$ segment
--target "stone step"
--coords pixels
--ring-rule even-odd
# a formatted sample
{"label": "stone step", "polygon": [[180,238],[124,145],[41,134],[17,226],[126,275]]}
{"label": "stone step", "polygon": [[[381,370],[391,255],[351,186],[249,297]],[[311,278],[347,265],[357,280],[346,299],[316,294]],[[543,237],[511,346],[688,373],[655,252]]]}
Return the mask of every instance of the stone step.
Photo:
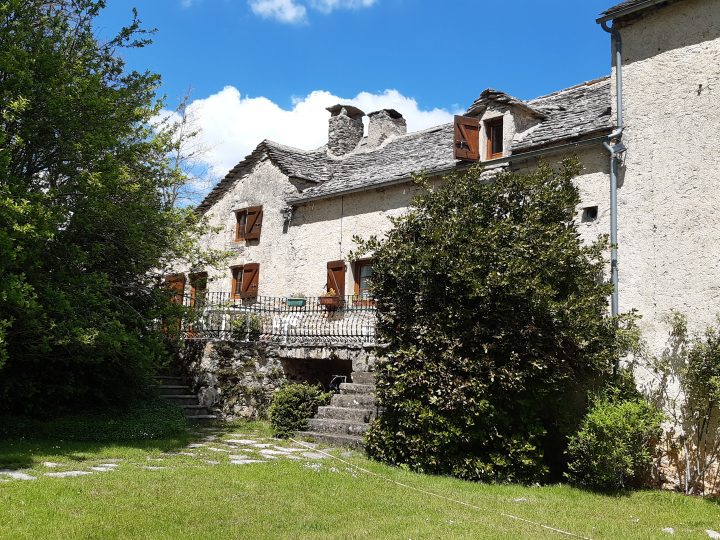
{"label": "stone step", "polygon": [[219,420],[219,417],[217,415],[209,414],[199,414],[197,415],[192,415],[190,416],[186,415],[185,417],[188,421],[197,422],[211,422],[209,421]]}
{"label": "stone step", "polygon": [[340,390],[341,394],[356,394],[369,395],[373,394],[375,390],[375,386],[366,384],[346,383],[340,383]]}
{"label": "stone step", "polygon": [[185,394],[189,394],[191,390],[189,386],[183,385],[155,385],[155,387],[161,396],[172,395]]}
{"label": "stone step", "polygon": [[334,394],[331,399],[330,406],[341,408],[364,409],[375,409],[375,399],[373,395],[353,394]]}
{"label": "stone step", "polygon": [[166,375],[157,375],[155,378],[158,384],[163,385],[179,385],[184,384],[188,381],[183,377]]}
{"label": "stone step", "polygon": [[361,384],[374,385],[375,383],[375,374],[372,372],[353,372],[351,378],[353,383],[357,384]]}
{"label": "stone step", "polygon": [[324,406],[318,408],[317,418],[343,420],[357,422],[369,422],[374,416],[375,411],[371,409],[325,406]]}
{"label": "stone step", "polygon": [[317,442],[330,446],[338,446],[356,449],[364,449],[364,440],[362,436],[345,435],[326,433],[321,433],[308,431],[298,432],[298,437],[311,439]]}
{"label": "stone step", "polygon": [[308,422],[311,431],[322,433],[332,433],[344,435],[351,435],[360,436],[369,430],[369,424],[335,419],[311,418]]}
{"label": "stone step", "polygon": [[166,400],[173,404],[180,406],[185,405],[198,405],[198,396],[191,394],[186,395],[163,395],[162,397]]}

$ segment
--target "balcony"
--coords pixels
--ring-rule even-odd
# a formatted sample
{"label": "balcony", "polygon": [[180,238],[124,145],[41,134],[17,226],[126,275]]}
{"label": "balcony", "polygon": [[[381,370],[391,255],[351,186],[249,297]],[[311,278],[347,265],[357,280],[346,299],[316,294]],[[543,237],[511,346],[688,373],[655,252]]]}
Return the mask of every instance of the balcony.
{"label": "balcony", "polygon": [[183,304],[187,309],[183,327],[185,338],[192,340],[234,340],[244,342],[264,342],[291,345],[322,345],[326,346],[352,344],[372,345],[376,343],[375,325],[376,321],[376,306],[373,300],[352,296],[331,296],[300,298],[273,297],[237,298],[227,293],[206,293],[199,297],[183,297]]}

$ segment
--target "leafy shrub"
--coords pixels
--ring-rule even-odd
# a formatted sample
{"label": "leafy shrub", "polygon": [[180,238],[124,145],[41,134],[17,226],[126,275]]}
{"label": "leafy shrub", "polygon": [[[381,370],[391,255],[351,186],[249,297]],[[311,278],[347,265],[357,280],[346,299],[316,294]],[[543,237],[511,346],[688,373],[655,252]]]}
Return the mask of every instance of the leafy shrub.
{"label": "leafy shrub", "polygon": [[669,432],[670,445],[668,457],[678,474],[684,491],[689,494],[703,494],[717,490],[720,480],[716,472],[720,456],[720,318],[699,335],[689,333],[686,315],[672,311],[666,319],[671,329],[666,349],[657,357],[650,357],[648,362],[656,383],[650,385],[650,396],[658,404],[673,422]]}
{"label": "leafy shrub", "polygon": [[304,383],[289,383],[284,385],[275,393],[269,411],[270,420],[274,436],[286,438],[298,431],[302,431],[308,429],[308,419],[316,414],[319,406],[329,403],[332,394],[323,392],[321,388]]}
{"label": "leafy shrub", "polygon": [[166,438],[180,434],[187,428],[187,422],[181,409],[163,400],[155,400],[135,403],[126,408],[92,411],[82,414],[75,414],[48,420],[41,420],[24,417],[0,417],[0,436],[73,441],[107,442]]}
{"label": "leafy shrub", "polygon": [[262,333],[262,319],[258,316],[254,314],[241,314],[232,320],[231,325],[232,337],[237,340],[246,341],[258,336]]}
{"label": "leafy shrub", "polygon": [[610,286],[602,281],[604,240],[589,246],[581,242],[574,220],[580,199],[572,178],[580,171],[577,161],[567,160],[557,171],[544,164],[530,174],[503,173],[488,182],[480,167],[446,176],[434,189],[421,178],[419,182],[427,187],[384,239],[357,240],[361,249],[353,257],[374,252],[373,292],[379,309],[378,331],[389,346],[376,371],[378,402],[386,411],[372,426],[368,437],[368,453],[385,462],[408,465],[412,469],[476,480],[531,482],[560,477],[566,466],[564,450],[568,436],[575,432],[587,408],[587,391],[599,387],[610,376],[616,336],[615,324],[606,315]]}
{"label": "leafy shrub", "polygon": [[642,487],[648,483],[660,436],[662,432],[661,425],[663,417],[659,411],[642,397],[623,399],[611,394],[596,399],[585,417],[577,434],[571,437],[568,449],[570,458],[568,478],[578,485],[601,490],[615,490]]}

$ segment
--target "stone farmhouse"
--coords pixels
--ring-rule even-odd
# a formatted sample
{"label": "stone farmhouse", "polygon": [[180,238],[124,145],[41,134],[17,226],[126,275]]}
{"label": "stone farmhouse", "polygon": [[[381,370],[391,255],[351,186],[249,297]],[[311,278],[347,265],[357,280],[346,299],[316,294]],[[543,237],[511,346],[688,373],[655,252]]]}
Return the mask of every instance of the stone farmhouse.
{"label": "stone farmhouse", "polygon": [[[392,226],[388,218],[405,212],[416,189],[410,175],[422,171],[434,177],[477,161],[485,163],[485,174],[534,167],[541,158],[553,162],[573,153],[585,167],[576,181],[583,199],[576,212],[582,236],[589,240],[606,233],[617,239],[611,269],[617,285],[612,308],[624,312],[635,309],[643,316],[641,326],[652,349],[661,351],[668,334],[662,318],[673,308],[687,313],[694,329],[709,323],[720,310],[720,30],[720,3],[716,0],[627,0],[599,15],[598,22],[608,34],[612,58],[609,75],[524,102],[499,90],[485,89],[456,122],[409,134],[401,111],[383,110],[369,112],[367,136],[363,126],[364,111],[342,103],[330,108],[328,145],[308,152],[265,140],[225,176],[197,208],[219,232],[204,237],[204,244],[233,252],[226,269],[178,268],[168,281],[191,298],[219,299],[245,308],[230,310],[236,318],[256,306],[270,306],[260,330],[249,317],[239,317],[249,333],[274,336],[284,348],[306,337],[305,350],[288,356],[347,359],[355,365],[330,369],[346,374],[366,369],[368,360],[356,361],[358,353],[339,354],[341,338],[352,336],[364,345],[372,341],[372,303],[366,290],[372,274],[372,260],[348,261],[355,236],[381,235]],[[203,324],[220,338],[230,327],[222,317]],[[307,340],[323,341],[320,352],[308,353]],[[296,297],[297,312],[283,310]],[[329,291],[343,299],[318,298]],[[315,327],[302,326],[313,319]]]}

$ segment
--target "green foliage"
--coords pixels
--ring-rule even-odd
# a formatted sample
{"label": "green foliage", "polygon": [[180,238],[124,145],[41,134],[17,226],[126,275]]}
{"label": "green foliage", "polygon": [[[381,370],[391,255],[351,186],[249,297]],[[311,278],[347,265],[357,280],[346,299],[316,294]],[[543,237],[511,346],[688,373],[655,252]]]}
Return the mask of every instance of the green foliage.
{"label": "green foliage", "polygon": [[571,437],[568,452],[570,458],[568,478],[574,483],[589,488],[609,491],[643,487],[649,485],[653,463],[658,453],[658,444],[662,432],[661,425],[664,416],[652,405],[642,397],[623,399],[619,392],[611,393],[595,399],[577,434]]}
{"label": "green foliage", "polygon": [[233,339],[241,341],[251,341],[262,333],[262,319],[257,315],[249,313],[237,315],[231,322],[231,330]]}
{"label": "green foliage", "polygon": [[0,254],[0,413],[34,414],[65,407],[114,404],[136,399],[154,366],[164,357],[163,338],[148,322],[163,319],[169,295],[160,289],[157,273],[170,261],[187,255],[196,260],[193,239],[201,226],[191,209],[178,209],[165,202],[162,192],[179,177],[167,154],[173,150],[166,136],[158,136],[151,124],[163,105],[154,98],[160,79],[155,73],[127,71],[121,56],[122,49],[142,47],[150,42],[136,17],[113,38],[103,44],[96,39],[94,21],[106,3],[101,0],[9,0],[0,2]]}
{"label": "green foliage", "polygon": [[418,179],[427,188],[414,202],[408,214],[395,220],[394,227],[384,240],[357,240],[361,247],[359,253],[374,252],[373,288],[379,311],[378,331],[389,346],[377,369],[377,397],[386,412],[372,425],[368,438],[368,452],[384,462],[409,465],[413,470],[454,475],[466,479],[527,482],[547,479],[548,471],[557,479],[564,467],[564,441],[575,431],[585,411],[588,390],[597,387],[609,376],[615,348],[615,324],[606,315],[610,286],[602,280],[604,240],[588,246],[581,242],[574,222],[579,196],[572,179],[580,170],[576,160],[566,160],[557,171],[543,163],[530,174],[504,173],[487,182],[480,167],[452,174],[432,187],[426,179]]}
{"label": "green foliage", "polygon": [[655,384],[650,385],[649,393],[653,401],[659,405],[672,420],[673,426],[669,433],[671,442],[670,457],[679,473],[685,493],[700,494],[716,489],[720,480],[713,472],[720,459],[720,318],[702,334],[693,335],[689,332],[686,316],[678,312],[671,312],[667,318],[670,329],[670,337],[666,348],[660,356],[646,359],[655,378]]}
{"label": "green foliage", "polygon": [[163,400],[137,402],[122,408],[63,416],[49,420],[41,420],[24,417],[0,417],[0,437],[21,437],[29,439],[41,439],[61,441],[81,441],[104,442],[157,439],[178,435],[186,429],[187,423],[182,410]]}
{"label": "green foliage", "polygon": [[274,436],[285,438],[291,436],[296,432],[306,430],[308,426],[308,419],[316,414],[319,406],[329,403],[332,394],[323,392],[321,388],[304,383],[287,383],[275,392],[269,411],[270,420]]}

